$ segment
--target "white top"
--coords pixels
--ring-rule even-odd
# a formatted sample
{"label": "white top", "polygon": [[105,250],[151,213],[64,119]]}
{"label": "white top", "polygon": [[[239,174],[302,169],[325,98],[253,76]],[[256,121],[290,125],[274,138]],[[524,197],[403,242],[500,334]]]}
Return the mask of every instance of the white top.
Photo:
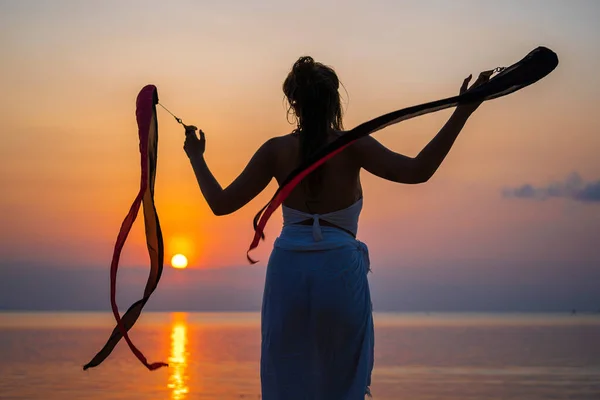
{"label": "white top", "polygon": [[358,228],[358,221],[362,208],[363,200],[362,198],[347,208],[324,214],[311,214],[302,212],[282,205],[283,225],[285,226],[298,223],[309,219],[313,219],[313,237],[315,241],[320,241],[323,237],[319,220],[323,220],[351,232],[356,236]]}

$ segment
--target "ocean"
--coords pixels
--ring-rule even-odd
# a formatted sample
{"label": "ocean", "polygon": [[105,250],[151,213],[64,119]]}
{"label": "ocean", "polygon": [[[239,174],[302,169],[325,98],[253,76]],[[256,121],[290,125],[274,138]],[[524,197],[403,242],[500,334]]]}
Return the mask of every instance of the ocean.
{"label": "ocean", "polygon": [[[137,361],[123,340],[103,364],[84,372],[82,368],[104,344],[113,327],[113,317],[108,313],[30,313],[0,312],[0,399],[90,400],[101,399],[259,399],[260,317],[258,313],[161,313],[145,312],[131,332],[131,338],[151,362],[166,361],[170,366],[150,373]],[[376,345],[372,392],[374,400],[406,399],[411,400],[530,400],[563,399],[600,400],[600,314],[525,314],[375,313]]]}

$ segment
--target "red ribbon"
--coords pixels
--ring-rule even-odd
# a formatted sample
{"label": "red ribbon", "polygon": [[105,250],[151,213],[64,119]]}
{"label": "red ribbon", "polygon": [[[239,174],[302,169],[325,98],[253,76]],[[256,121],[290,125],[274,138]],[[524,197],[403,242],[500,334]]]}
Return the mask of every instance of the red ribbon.
{"label": "red ribbon", "polygon": [[[158,126],[156,112],[156,105],[158,101],[157,88],[153,85],[147,85],[139,92],[136,103],[136,114],[140,143],[139,147],[141,159],[141,178],[139,191],[122,224],[115,244],[110,271],[110,295],[111,307],[117,324],[105,345],[88,364],[83,367],[84,370],[98,365],[106,359],[119,341],[123,337],[134,354],[150,371],[169,364],[162,362],[148,363],[146,358],[130,339],[128,333],[139,317],[143,308],[158,284],[163,268],[164,255],[162,234],[159,221],[154,202],[154,187],[156,172],[158,141]],[[118,306],[116,302],[116,281],[120,255],[132,226],[136,219],[141,205],[143,209],[147,247],[150,259],[150,271],[144,292],[143,298],[133,303],[121,318],[119,314]]]}

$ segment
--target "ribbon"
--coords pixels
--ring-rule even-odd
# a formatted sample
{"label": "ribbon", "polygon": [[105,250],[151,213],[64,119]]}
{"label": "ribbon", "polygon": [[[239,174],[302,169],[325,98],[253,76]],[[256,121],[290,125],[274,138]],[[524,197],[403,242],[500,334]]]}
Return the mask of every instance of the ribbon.
{"label": "ribbon", "polygon": [[247,253],[247,259],[252,264],[257,262],[250,257],[249,253],[258,246],[260,239],[265,240],[264,229],[268,220],[275,210],[280,206],[290,193],[306,176],[359,139],[389,126],[411,118],[464,104],[495,99],[517,91],[530,85],[545,77],[555,69],[558,64],[558,56],[548,48],[540,46],[530,52],[522,59],[509,67],[496,69],[499,73],[487,82],[460,95],[414,106],[391,112],[368,121],[346,132],[342,136],[318,150],[306,161],[296,168],[280,186],[272,198],[255,216],[253,223],[255,233]]}
{"label": "ribbon", "polygon": [[[146,358],[135,346],[127,334],[139,317],[143,308],[156,288],[162,274],[164,257],[162,233],[154,201],[154,188],[156,172],[158,141],[158,125],[156,111],[158,100],[157,88],[153,85],[147,85],[139,92],[136,102],[136,116],[140,143],[139,148],[141,159],[141,178],[139,191],[122,223],[114,248],[110,272],[110,295],[111,307],[117,324],[105,345],[83,369],[99,366],[111,353],[121,338],[125,338],[128,345],[139,361],[151,371],[168,364],[162,362],[148,363]],[[249,252],[258,246],[260,240],[265,238],[264,229],[269,218],[295,187],[311,172],[359,139],[386,127],[411,118],[463,104],[494,99],[517,91],[538,81],[554,70],[558,64],[558,56],[546,47],[538,47],[520,61],[507,68],[499,68],[500,73],[484,84],[468,91],[464,94],[395,111],[370,120],[356,127],[314,153],[310,158],[293,171],[278,189],[272,198],[256,215],[253,222],[255,234],[247,253],[248,260],[252,263],[257,262],[250,258]],[[132,304],[121,318],[116,300],[116,280],[120,255],[131,228],[136,219],[141,205],[143,206],[146,239],[150,262],[150,271],[142,299]]]}
{"label": "ribbon", "polygon": [[[157,88],[153,85],[147,85],[139,92],[136,102],[136,116],[140,143],[139,148],[141,159],[141,178],[139,191],[132,205],[121,226],[114,249],[110,272],[110,295],[111,307],[117,324],[105,345],[83,369],[95,367],[102,363],[110,354],[123,336],[136,357],[150,370],[154,370],[168,364],[162,362],[148,363],[146,358],[135,346],[130,339],[127,332],[131,329],[139,317],[143,308],[156,288],[162,274],[164,257],[162,232],[154,202],[154,188],[156,172],[158,141],[158,125],[156,111],[158,100]],[[143,205],[146,241],[150,260],[150,271],[142,299],[132,304],[121,318],[116,301],[116,283],[117,273],[121,252],[133,224],[137,217],[140,205]]]}

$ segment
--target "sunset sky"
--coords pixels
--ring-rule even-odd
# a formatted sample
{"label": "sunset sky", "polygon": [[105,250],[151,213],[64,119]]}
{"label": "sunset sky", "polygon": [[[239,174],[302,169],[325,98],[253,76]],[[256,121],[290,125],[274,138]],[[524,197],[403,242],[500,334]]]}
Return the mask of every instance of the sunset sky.
{"label": "sunset sky", "polygon": [[[362,174],[366,205],[360,220],[359,238],[369,245],[373,272],[371,279],[375,309],[401,310],[600,310],[600,120],[597,113],[600,100],[600,1],[466,1],[368,1],[128,1],[0,0],[0,259],[0,308],[28,308],[107,309],[109,266],[117,231],[138,190],[139,161],[134,99],[145,84],[157,85],[160,101],[187,123],[201,127],[207,134],[207,162],[224,187],[236,177],[258,146],[271,137],[290,132],[281,85],[294,60],[305,54],[334,67],[344,85],[345,123],[347,129],[385,112],[454,95],[467,75],[516,62],[539,44],[553,49],[561,59],[558,68],[544,80],[515,94],[483,104],[469,122],[439,172],[425,185],[401,186]],[[167,268],[150,307],[157,309],[259,309],[266,261],[281,225],[280,212],[268,224],[267,239],[254,254],[262,262],[248,266],[244,254],[252,238],[252,218],[277,189],[274,181],[264,193],[233,216],[214,217],[202,197],[183,149],[183,129],[163,110],[159,109],[159,147],[156,202],[165,240],[166,262],[177,252],[187,255],[190,265],[185,271]],[[413,156],[436,134],[452,111],[447,110],[398,124],[374,135],[392,149]],[[119,298],[122,309],[141,295],[148,267],[141,214],[122,255]]]}

